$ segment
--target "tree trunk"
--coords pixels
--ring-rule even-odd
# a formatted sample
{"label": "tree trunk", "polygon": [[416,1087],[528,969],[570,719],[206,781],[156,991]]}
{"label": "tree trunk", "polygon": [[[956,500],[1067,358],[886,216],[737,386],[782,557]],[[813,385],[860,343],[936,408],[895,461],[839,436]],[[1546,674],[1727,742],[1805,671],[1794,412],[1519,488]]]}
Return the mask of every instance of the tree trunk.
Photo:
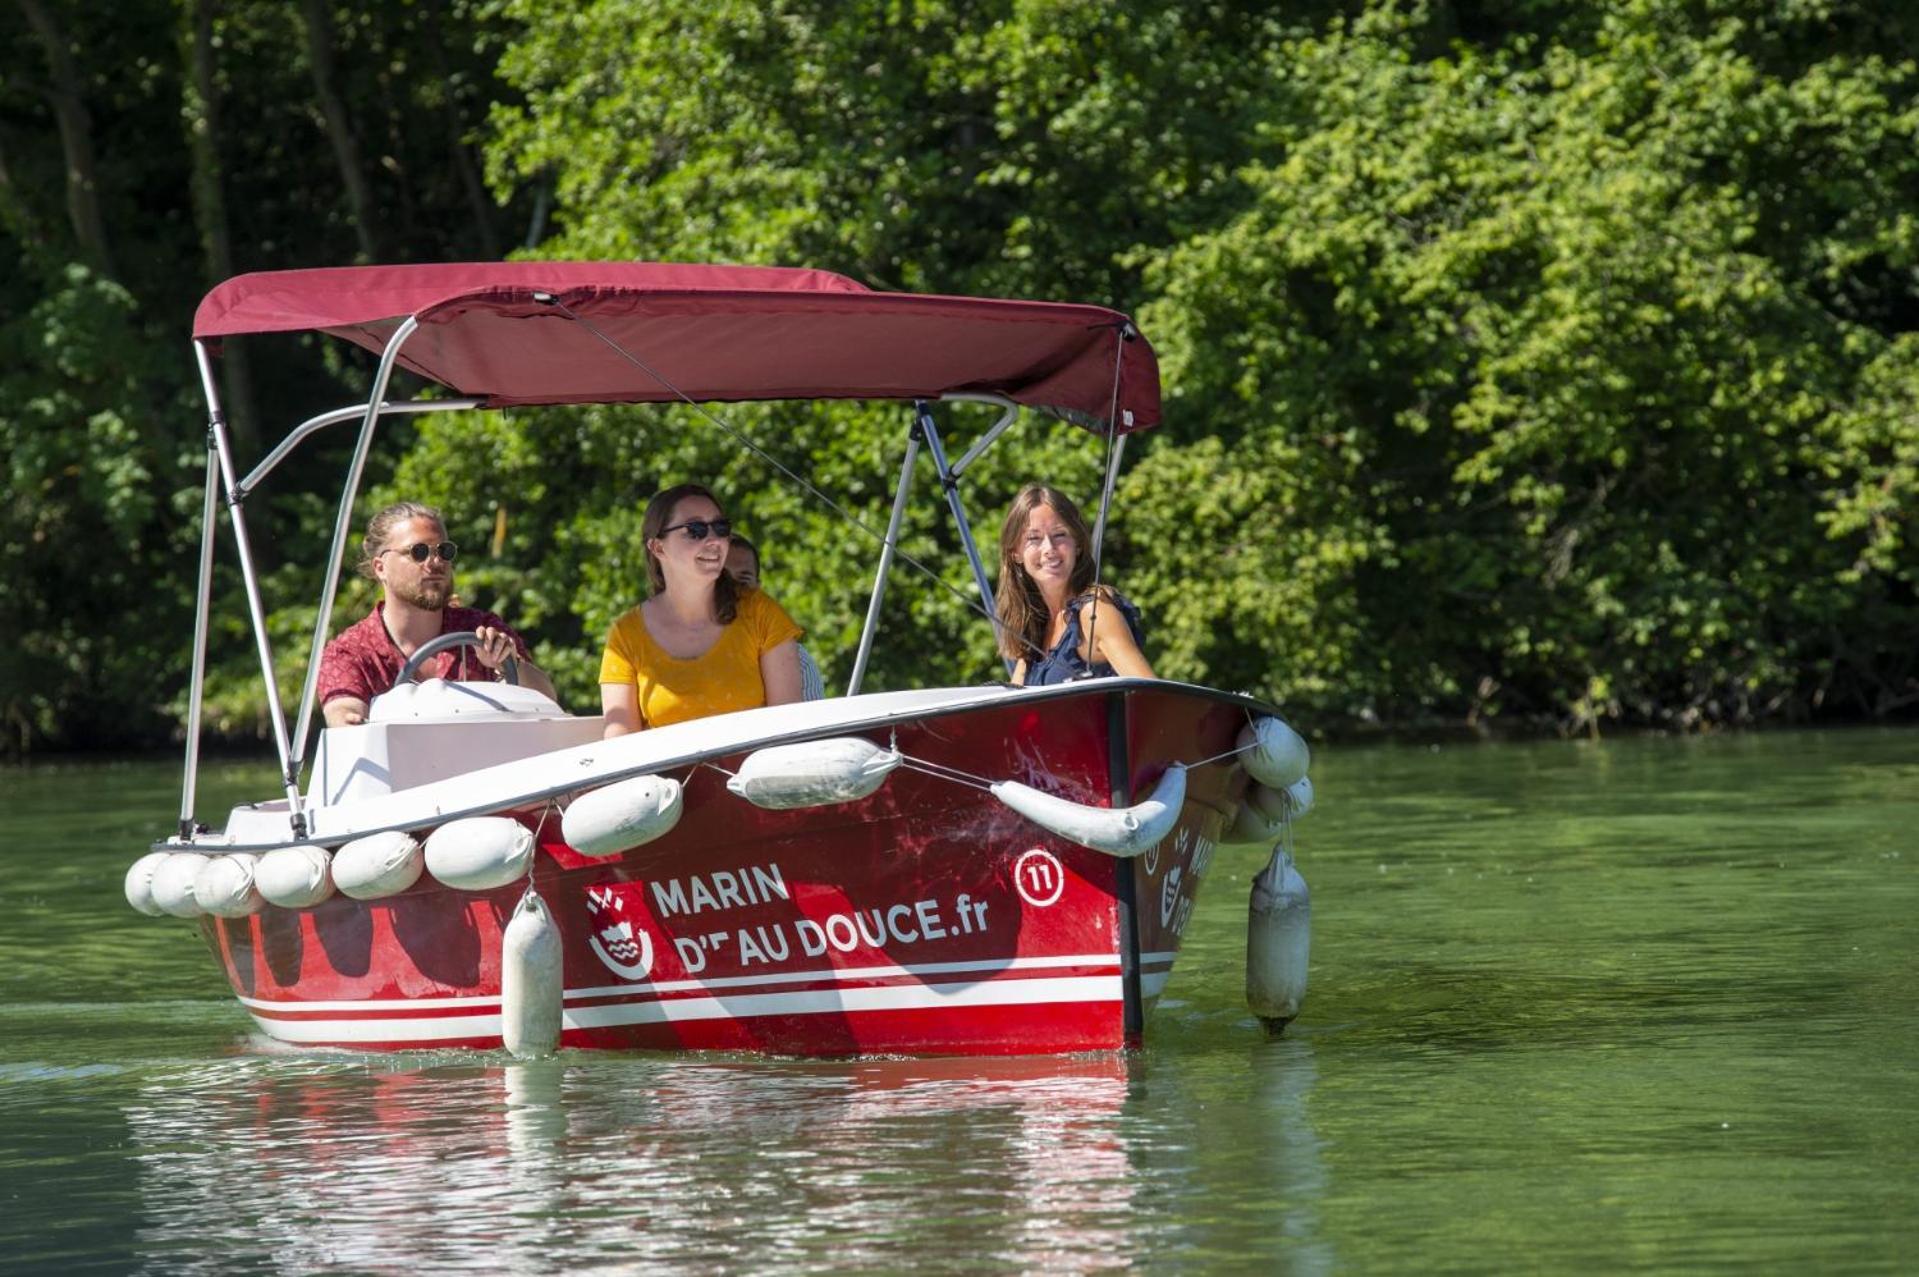
{"label": "tree trunk", "polygon": [[350,121],[346,105],[337,88],[330,18],[325,0],[301,0],[310,67],[326,130],[352,211],[363,263],[380,262],[380,235],[373,194],[361,161],[360,147]]}
{"label": "tree trunk", "polygon": [[85,104],[80,73],[66,37],[40,0],[18,0],[18,5],[44,49],[50,77],[46,93],[55,115],[66,165],[66,198],[68,214],[80,257],[104,276],[115,277],[111,251],[97,192],[97,168],[91,138],[91,120]]}
{"label": "tree trunk", "polygon": [[432,74],[447,87],[444,112],[449,135],[449,160],[458,176],[473,215],[477,243],[482,257],[488,261],[501,256],[500,238],[494,219],[495,207],[487,192],[479,168],[465,139],[466,128],[457,95],[451,90],[454,80],[446,61],[438,0],[428,0],[421,8],[426,45]]}
{"label": "tree trunk", "polygon": [[[213,22],[216,0],[190,0],[187,9],[186,45],[190,72],[185,88],[184,115],[192,164],[192,198],[203,250],[207,287],[215,286],[235,274],[220,155],[220,90],[215,72]],[[258,421],[249,362],[244,343],[229,342],[224,355],[227,415],[236,452],[251,459],[258,451]]]}

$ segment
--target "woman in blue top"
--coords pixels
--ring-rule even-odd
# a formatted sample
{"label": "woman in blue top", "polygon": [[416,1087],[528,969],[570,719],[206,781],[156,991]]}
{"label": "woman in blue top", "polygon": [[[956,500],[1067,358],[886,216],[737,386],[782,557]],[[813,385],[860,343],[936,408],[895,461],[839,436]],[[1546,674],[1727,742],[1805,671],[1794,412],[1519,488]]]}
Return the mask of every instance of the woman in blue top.
{"label": "woman in blue top", "polygon": [[1000,652],[1016,663],[1011,680],[1016,684],[1035,686],[1106,675],[1155,676],[1140,648],[1141,632],[1138,609],[1109,586],[1093,586],[1095,570],[1088,526],[1071,500],[1049,485],[1033,483],[1020,490],[1005,518],[1001,536],[1001,568],[997,596]]}

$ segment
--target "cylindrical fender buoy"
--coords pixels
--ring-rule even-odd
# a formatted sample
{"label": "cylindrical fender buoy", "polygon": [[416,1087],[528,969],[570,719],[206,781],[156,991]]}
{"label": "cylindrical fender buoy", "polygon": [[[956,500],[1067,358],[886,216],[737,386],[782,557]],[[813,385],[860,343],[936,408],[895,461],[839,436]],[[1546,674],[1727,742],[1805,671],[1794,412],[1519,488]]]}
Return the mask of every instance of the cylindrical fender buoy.
{"label": "cylindrical fender buoy", "polygon": [[1315,807],[1316,796],[1314,787],[1310,777],[1303,777],[1284,791],[1291,805],[1291,815],[1295,820],[1310,813]]}
{"label": "cylindrical fender buoy", "polygon": [[437,881],[461,890],[485,890],[503,886],[525,876],[532,862],[535,841],[530,830],[509,817],[489,816],[458,819],[441,826],[428,836],[426,846],[426,867]]}
{"label": "cylindrical fender buoy", "polygon": [[581,795],[568,806],[562,819],[562,834],[567,844],[584,856],[600,858],[613,856],[661,837],[676,826],[683,810],[681,783],[669,777],[646,775],[624,780]]}
{"label": "cylindrical fender buoy", "polygon": [[402,831],[392,830],[355,839],[342,846],[332,858],[331,873],[334,885],[343,895],[362,900],[378,899],[402,892],[417,883],[423,869],[423,859],[418,841]]}
{"label": "cylindrical fender buoy", "polygon": [[1123,859],[1143,854],[1164,839],[1177,822],[1184,803],[1186,783],[1186,767],[1176,764],[1168,767],[1146,801],[1123,808],[1099,808],[1050,795],[1014,781],[993,784],[990,791],[1006,805],[1043,828],[1077,844]]}
{"label": "cylindrical fender buoy", "polygon": [[331,857],[325,849],[313,844],[278,848],[263,855],[254,871],[255,886],[267,902],[286,908],[306,908],[321,903],[334,893],[334,883],[331,870]]}
{"label": "cylindrical fender buoy", "polygon": [[1240,730],[1237,740],[1242,765],[1253,779],[1275,790],[1284,790],[1305,776],[1310,766],[1310,751],[1302,737],[1282,720],[1270,716],[1255,719]]}
{"label": "cylindrical fender buoy", "polygon": [[563,999],[563,965],[559,930],[541,897],[530,889],[524,895],[502,935],[501,970],[501,1018],[503,1045],[513,1056],[524,1057],[551,1054],[558,1046],[561,1034]]}
{"label": "cylindrical fender buoy", "polygon": [[198,853],[177,852],[168,854],[165,860],[154,870],[151,882],[151,893],[154,904],[166,915],[189,918],[200,916],[202,912],[194,891],[197,876],[208,857]]}
{"label": "cylindrical fender buoy", "polygon": [[1310,898],[1307,885],[1286,850],[1276,848],[1266,868],[1254,879],[1249,906],[1246,969],[1246,994],[1248,1005],[1270,1030],[1277,1031],[1297,1015],[1307,990],[1310,937]]}
{"label": "cylindrical fender buoy", "polygon": [[901,761],[901,756],[860,737],[840,737],[766,748],[750,753],[727,783],[728,790],[763,809],[780,810],[846,803],[862,799],[875,792]]}
{"label": "cylindrical fender buoy", "polygon": [[153,878],[158,867],[165,862],[171,853],[157,851],[148,853],[134,862],[125,876],[124,889],[128,903],[139,912],[151,916],[162,916],[165,912],[155,901],[153,895]]}
{"label": "cylindrical fender buoy", "polygon": [[1251,785],[1236,811],[1234,820],[1222,841],[1233,844],[1258,844],[1269,846],[1283,833],[1289,820],[1298,819],[1313,808],[1313,788],[1310,778],[1302,778],[1284,790],[1275,790],[1257,783]]}
{"label": "cylindrical fender buoy", "polygon": [[251,853],[235,853],[226,855],[207,857],[196,876],[194,890],[195,899],[204,913],[220,917],[233,918],[244,917],[258,911],[263,900],[255,885],[255,871],[260,857]]}

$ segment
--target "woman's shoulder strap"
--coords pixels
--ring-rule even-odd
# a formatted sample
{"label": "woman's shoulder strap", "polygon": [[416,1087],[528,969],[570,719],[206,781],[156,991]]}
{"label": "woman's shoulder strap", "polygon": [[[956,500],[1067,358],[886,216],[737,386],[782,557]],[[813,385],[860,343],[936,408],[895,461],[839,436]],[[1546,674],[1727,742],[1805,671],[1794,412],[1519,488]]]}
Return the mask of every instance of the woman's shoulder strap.
{"label": "woman's shoulder strap", "polygon": [[1082,611],[1096,602],[1106,606],[1116,608],[1137,640],[1143,640],[1143,625],[1140,611],[1134,603],[1110,585],[1102,584],[1076,597],[1069,605],[1070,620],[1077,627]]}
{"label": "woman's shoulder strap", "polygon": [[1069,603],[1069,608],[1076,612],[1096,601],[1117,606],[1131,612],[1137,612],[1137,606],[1112,586],[1104,583],[1082,592]]}

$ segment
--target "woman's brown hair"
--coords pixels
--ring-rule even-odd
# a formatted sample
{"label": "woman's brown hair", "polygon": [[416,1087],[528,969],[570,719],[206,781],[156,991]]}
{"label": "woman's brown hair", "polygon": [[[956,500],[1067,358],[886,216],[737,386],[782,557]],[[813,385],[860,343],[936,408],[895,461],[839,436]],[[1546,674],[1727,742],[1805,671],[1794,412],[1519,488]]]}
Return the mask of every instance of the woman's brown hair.
{"label": "woman's brown hair", "polygon": [[1030,483],[1019,491],[1005,517],[1000,538],[1000,574],[996,594],[999,649],[1008,660],[1028,659],[1045,651],[1044,643],[1049,617],[1043,596],[1020,562],[1024,536],[1030,514],[1043,505],[1051,508],[1075,541],[1075,564],[1069,581],[1070,597],[1076,598],[1092,586],[1095,574],[1089,527],[1075,504],[1064,493],[1044,483]]}
{"label": "woman's brown hair", "polygon": [[[720,518],[725,518],[723,506],[708,488],[700,484],[686,483],[666,489],[651,499],[644,513],[641,527],[650,594],[658,595],[665,590],[666,584],[662,566],[650,547],[651,541],[661,538],[677,503],[689,497],[703,497],[722,510]],[[736,620],[739,598],[738,588],[729,573],[722,571],[715,583],[713,603],[714,619],[723,626]]]}

